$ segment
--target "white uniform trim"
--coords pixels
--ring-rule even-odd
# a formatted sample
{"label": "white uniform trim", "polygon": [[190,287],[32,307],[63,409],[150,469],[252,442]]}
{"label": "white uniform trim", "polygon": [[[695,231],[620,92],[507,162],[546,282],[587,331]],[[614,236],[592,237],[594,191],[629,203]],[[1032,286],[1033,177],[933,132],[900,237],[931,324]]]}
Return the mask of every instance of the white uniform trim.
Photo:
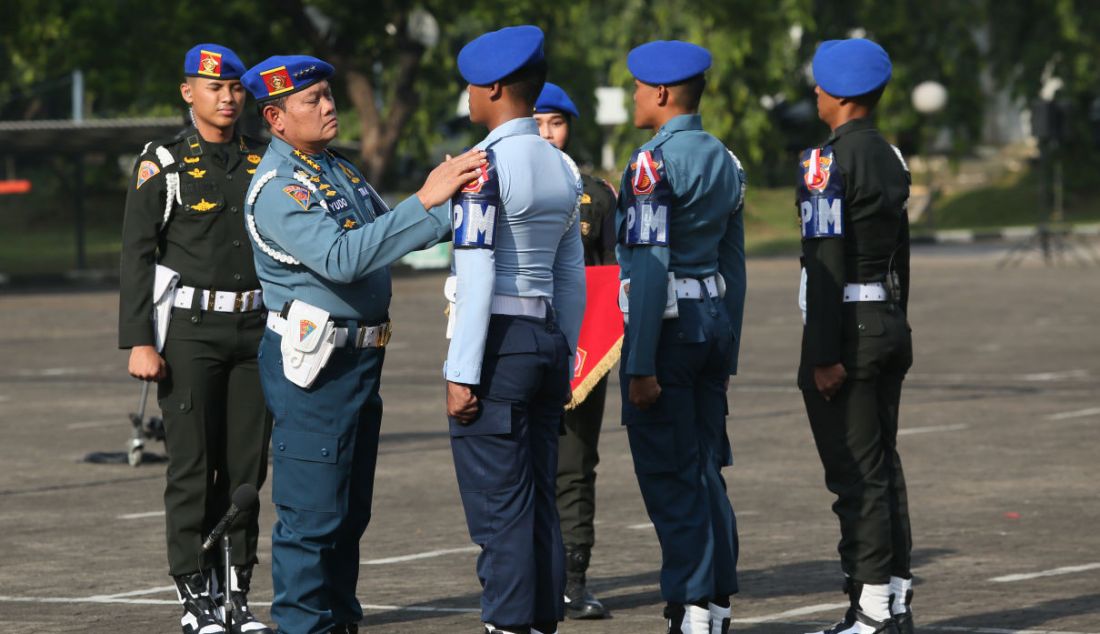
{"label": "white uniform trim", "polygon": [[583,181],[578,167],[568,154],[559,150],[564,161],[574,176],[579,190],[573,212],[566,226],[566,232],[576,223],[579,217],[582,204],[583,192]]}
{"label": "white uniform trim", "polygon": [[[171,215],[173,202],[177,203],[181,203],[179,174],[171,171],[167,169],[175,163],[175,159],[169,151],[162,146],[157,146],[154,151],[155,154],[165,172],[166,186],[167,190],[165,208],[162,223],[162,227],[167,225]],[[142,154],[144,155],[152,142],[146,144]]]}
{"label": "white uniform trim", "polygon": [[[246,214],[246,222],[249,233],[255,245],[265,254],[279,262],[294,265],[298,265],[302,263],[290,255],[277,250],[268,245],[259,233],[255,222],[254,213]],[[262,188],[277,176],[277,170],[274,169],[260,176],[254,183],[246,201],[247,205],[254,205]],[[307,177],[305,183],[312,187]]]}

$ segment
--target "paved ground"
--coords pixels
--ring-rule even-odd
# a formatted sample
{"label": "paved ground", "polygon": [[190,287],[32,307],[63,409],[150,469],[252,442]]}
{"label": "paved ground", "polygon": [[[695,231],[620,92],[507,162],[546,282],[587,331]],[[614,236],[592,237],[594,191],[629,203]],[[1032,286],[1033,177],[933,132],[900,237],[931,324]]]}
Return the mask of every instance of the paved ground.
{"label": "paved ground", "polygon": [[[917,252],[911,313],[917,356],[903,399],[903,451],[914,517],[918,620],[923,631],[962,632],[1054,631],[1100,633],[1100,518],[1095,451],[1100,444],[1099,270],[1043,267],[1033,259],[1017,269],[997,270],[995,248],[938,247]],[[125,355],[115,349],[115,292],[9,292],[1,296],[0,443],[0,632],[173,632],[178,612],[165,570],[161,508],[163,465],[93,465],[79,461],[89,451],[121,451],[129,433],[125,414],[134,408],[139,386],[125,375]],[[788,259],[752,261],[740,376],[733,382],[729,428],[738,464],[726,472],[740,525],[742,593],[735,600],[736,631],[757,634],[800,632],[836,619],[843,603],[835,554],[837,528],[793,378],[800,330],[794,300],[797,269]],[[439,367],[444,354],[439,276],[432,275],[403,276],[396,281],[393,312],[397,325],[382,390],[387,401],[373,522],[365,537],[360,591],[369,630],[391,632],[476,632],[478,587],[442,418]],[[564,624],[561,632],[662,632],[656,570],[659,550],[639,497],[617,411],[619,399],[609,398],[599,473],[598,543],[591,572],[593,589],[615,613],[612,621]],[[259,568],[254,598],[263,616],[270,597],[269,568]],[[261,524],[271,526],[271,506],[265,506]]]}

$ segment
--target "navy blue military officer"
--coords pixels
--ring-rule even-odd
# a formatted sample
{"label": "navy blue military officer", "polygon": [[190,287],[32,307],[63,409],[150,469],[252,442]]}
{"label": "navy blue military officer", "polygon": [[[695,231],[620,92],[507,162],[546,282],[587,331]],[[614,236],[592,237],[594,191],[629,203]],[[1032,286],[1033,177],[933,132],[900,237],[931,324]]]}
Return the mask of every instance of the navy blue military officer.
{"label": "navy blue military officer", "polygon": [[296,634],[355,631],[363,613],[355,595],[359,564],[359,541],[369,522],[382,407],[378,384],[390,329],[388,315],[391,287],[388,265],[405,254],[444,238],[450,230],[448,201],[455,191],[477,175],[484,154],[474,150],[440,165],[429,174],[421,190],[390,210],[352,163],[327,148],[339,130],[329,79],[333,66],[308,56],[274,56],[251,68],[243,78],[273,136],[269,151],[259,165],[246,199],[245,220],[255,247],[255,262],[269,316],[260,349],[260,376],[267,404],[274,414],[272,498],[277,514],[272,540],[274,598],[271,613],[281,632]]}
{"label": "navy blue military officer", "polygon": [[541,137],[532,113],[546,76],[542,32],[535,26],[516,26],[484,34],[466,45],[458,55],[458,68],[469,85],[471,122],[487,126],[490,134],[475,147],[488,151],[489,164],[453,201],[454,271],[451,340],[446,361],[447,405],[455,468],[471,539],[483,548],[476,567],[482,585],[481,616],[488,632],[552,634],[563,616],[564,555],[555,499],[558,439],[565,405],[570,398],[570,358],[578,339],[585,301],[584,259],[578,219],[582,188],[579,174],[564,154]]}
{"label": "navy blue military officer", "polygon": [[729,597],[738,590],[736,571],[738,548],[735,518],[720,469],[733,463],[726,427],[728,380],[736,371],[745,289],[743,204],[744,174],[735,156],[703,129],[698,110],[712,56],[705,49],[687,42],[657,40],[632,49],[626,62],[635,79],[634,126],[655,131],[654,137],[633,153],[622,179],[617,217],[621,279],[620,305],[626,320],[621,369],[623,418],[643,499],[663,550],[660,582],[670,633],[697,634],[728,631],[730,616]]}

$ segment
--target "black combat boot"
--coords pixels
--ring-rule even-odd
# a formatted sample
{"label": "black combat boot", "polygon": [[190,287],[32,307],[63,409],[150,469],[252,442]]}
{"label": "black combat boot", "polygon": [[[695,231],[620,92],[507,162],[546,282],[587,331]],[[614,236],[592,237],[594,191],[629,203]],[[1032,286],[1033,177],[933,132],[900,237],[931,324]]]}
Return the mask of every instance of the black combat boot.
{"label": "black combat boot", "polygon": [[[228,595],[231,600],[232,609],[230,613],[231,619],[224,619],[230,623],[231,634],[273,634],[273,630],[253,616],[248,605],[248,595],[250,588],[253,566],[232,566],[232,573],[233,577],[228,585]],[[229,603],[222,603],[223,614]]]}
{"label": "black combat boot", "polygon": [[873,596],[885,594],[888,615],[889,611],[889,602],[888,587],[884,584],[869,587],[875,591],[864,597],[864,584],[847,578],[845,584],[845,592],[849,595],[850,605],[845,615],[844,620],[827,629],[813,634],[899,634],[896,621],[892,618],[877,620],[868,615],[861,606],[861,599],[870,602]]}
{"label": "black combat boot", "polygon": [[569,546],[566,551],[566,568],[567,580],[564,599],[566,616],[571,619],[603,619],[608,617],[609,613],[600,601],[588,592],[586,585],[586,573],[590,558],[590,550],[586,547],[577,547]]}
{"label": "black combat boot", "polygon": [[201,571],[187,575],[182,575],[174,577],[178,598],[184,610],[180,621],[183,634],[225,634],[226,630],[221,619],[218,608],[210,592],[207,579]]}

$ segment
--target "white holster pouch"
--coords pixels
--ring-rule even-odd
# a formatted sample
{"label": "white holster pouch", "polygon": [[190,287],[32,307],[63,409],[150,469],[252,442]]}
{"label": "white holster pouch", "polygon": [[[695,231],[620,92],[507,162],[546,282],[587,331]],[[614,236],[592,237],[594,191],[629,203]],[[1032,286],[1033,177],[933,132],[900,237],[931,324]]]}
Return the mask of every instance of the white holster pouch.
{"label": "white holster pouch", "polygon": [[807,320],[807,274],[805,268],[801,268],[801,272],[798,299],[798,305],[801,312],[803,325],[805,325]]}
{"label": "white holster pouch", "polygon": [[457,277],[453,275],[446,278],[443,292],[448,304],[446,315],[447,315],[446,337],[449,341],[452,337],[455,322]]}
{"label": "white holster pouch", "polygon": [[[662,319],[671,319],[679,317],[678,308],[678,297],[676,291],[676,279],[674,274],[670,272],[668,276],[667,293],[665,309],[662,315]],[[620,283],[618,298],[618,304],[624,318],[624,323],[629,323],[629,305],[630,279],[622,279]]]}
{"label": "white holster pouch", "polygon": [[295,299],[291,304],[286,319],[286,327],[281,340],[281,350],[285,377],[294,384],[304,388],[310,387],[327,363],[335,347],[336,329],[327,311]]}
{"label": "white holster pouch", "polygon": [[179,273],[167,267],[158,264],[155,268],[155,275],[153,287],[153,299],[154,309],[153,313],[155,342],[155,346],[158,353],[162,351],[164,346],[177,286],[180,278]]}

